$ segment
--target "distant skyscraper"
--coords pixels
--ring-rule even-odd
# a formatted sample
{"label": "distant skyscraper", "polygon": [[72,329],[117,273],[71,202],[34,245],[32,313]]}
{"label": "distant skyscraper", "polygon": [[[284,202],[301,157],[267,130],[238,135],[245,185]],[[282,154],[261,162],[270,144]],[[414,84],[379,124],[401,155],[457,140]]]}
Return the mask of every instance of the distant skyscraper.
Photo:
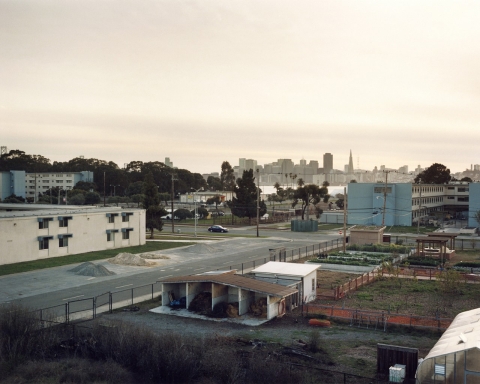
{"label": "distant skyscraper", "polygon": [[348,167],[348,172],[349,174],[353,174],[354,172],[354,168],[352,155],[352,151],[350,150],[349,162]]}
{"label": "distant skyscraper", "polygon": [[173,162],[171,162],[169,157],[165,157],[165,161],[164,164],[169,167],[172,168],[173,168]]}
{"label": "distant skyscraper", "polygon": [[325,153],[323,156],[323,165],[324,173],[328,174],[329,172],[333,170],[333,155],[330,153]]}

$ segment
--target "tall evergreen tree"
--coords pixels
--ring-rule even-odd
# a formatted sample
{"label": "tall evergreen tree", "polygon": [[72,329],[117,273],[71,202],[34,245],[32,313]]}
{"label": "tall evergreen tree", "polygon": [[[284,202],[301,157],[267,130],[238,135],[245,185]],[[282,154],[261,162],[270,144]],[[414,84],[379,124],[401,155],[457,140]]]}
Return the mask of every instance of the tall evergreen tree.
{"label": "tall evergreen tree", "polygon": [[[242,178],[237,178],[237,185],[234,189],[235,195],[228,204],[232,212],[231,214],[241,218],[244,217],[252,218],[257,216],[257,188],[255,184],[255,180],[252,169],[243,171]],[[264,201],[263,200],[259,202],[260,210],[260,216],[262,216],[266,213],[267,209]]]}
{"label": "tall evergreen tree", "polygon": [[161,217],[167,213],[164,208],[160,206],[160,196],[158,192],[158,188],[155,183],[154,178],[152,172],[147,172],[144,183],[144,194],[143,207],[146,211],[146,227],[150,232],[150,238],[153,238],[154,229],[161,231],[163,228],[163,222]]}
{"label": "tall evergreen tree", "polygon": [[220,179],[221,187],[223,191],[233,191],[235,187],[235,178],[234,171],[232,167],[229,163],[228,161],[224,161],[221,166],[221,170]]}

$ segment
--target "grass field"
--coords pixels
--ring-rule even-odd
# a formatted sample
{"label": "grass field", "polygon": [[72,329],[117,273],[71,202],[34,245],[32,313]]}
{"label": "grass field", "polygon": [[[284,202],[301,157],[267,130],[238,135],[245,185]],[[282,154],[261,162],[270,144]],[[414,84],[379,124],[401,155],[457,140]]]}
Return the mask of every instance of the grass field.
{"label": "grass field", "polygon": [[58,257],[46,259],[25,262],[5,265],[2,265],[0,269],[0,276],[31,271],[36,270],[55,267],[72,264],[105,259],[115,257],[118,253],[126,252],[135,254],[163,250],[190,245],[194,243],[158,242],[148,242],[144,245],[104,250],[79,254]]}

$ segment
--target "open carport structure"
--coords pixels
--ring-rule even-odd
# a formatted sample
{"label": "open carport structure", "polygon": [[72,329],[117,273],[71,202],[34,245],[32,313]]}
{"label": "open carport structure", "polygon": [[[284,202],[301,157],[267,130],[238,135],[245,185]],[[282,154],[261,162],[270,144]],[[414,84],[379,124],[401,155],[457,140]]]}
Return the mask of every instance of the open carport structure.
{"label": "open carport structure", "polygon": [[185,297],[186,308],[188,308],[193,299],[199,294],[203,292],[207,292],[211,293],[212,303],[212,311],[216,304],[224,302],[229,303],[233,303],[238,302],[239,306],[238,314],[241,316],[248,313],[250,305],[262,298],[266,299],[267,305],[267,320],[271,319],[277,316],[282,316],[286,311],[286,299],[299,294],[297,289],[261,281],[230,273],[211,274],[207,274],[173,277],[161,280],[162,286],[162,306],[169,306],[171,297],[180,298]]}

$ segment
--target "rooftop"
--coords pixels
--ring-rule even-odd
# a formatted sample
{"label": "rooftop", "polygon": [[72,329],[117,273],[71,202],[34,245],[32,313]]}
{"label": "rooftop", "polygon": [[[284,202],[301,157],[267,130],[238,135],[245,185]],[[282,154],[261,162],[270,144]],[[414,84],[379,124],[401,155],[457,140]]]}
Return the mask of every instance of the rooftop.
{"label": "rooftop", "polygon": [[253,270],[252,273],[265,273],[281,275],[285,275],[303,277],[307,275],[321,267],[321,265],[291,263],[281,262],[275,262],[271,261]]}
{"label": "rooftop", "polygon": [[130,208],[126,209],[119,207],[105,207],[89,206],[53,205],[31,204],[0,204],[0,218],[9,218],[47,216],[65,215],[69,214],[102,213],[119,212],[128,210],[129,211],[138,211],[138,208]]}
{"label": "rooftop", "polygon": [[260,293],[267,294],[272,296],[283,297],[291,295],[298,291],[295,289],[289,288],[282,285],[265,282],[243,276],[230,274],[222,274],[220,275],[202,275],[180,276],[158,280],[163,283],[190,283],[197,282],[214,283],[232,286],[238,288],[245,289]]}

